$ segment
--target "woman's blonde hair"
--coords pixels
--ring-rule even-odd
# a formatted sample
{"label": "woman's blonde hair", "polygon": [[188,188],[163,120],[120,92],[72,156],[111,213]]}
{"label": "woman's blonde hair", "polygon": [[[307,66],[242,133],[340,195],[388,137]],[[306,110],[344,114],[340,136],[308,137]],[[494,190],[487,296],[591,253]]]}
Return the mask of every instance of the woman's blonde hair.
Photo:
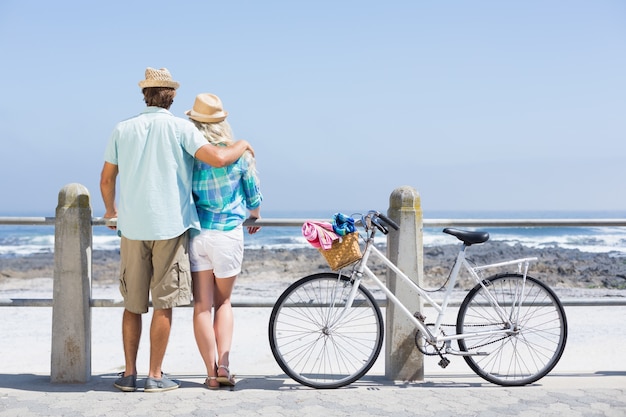
{"label": "woman's blonde hair", "polygon": [[[209,143],[218,146],[228,146],[234,143],[233,134],[230,124],[225,120],[213,123],[204,123],[191,119],[190,119],[205,137]],[[250,151],[246,150],[243,155],[247,162],[252,173],[258,180],[255,161],[254,157]]]}

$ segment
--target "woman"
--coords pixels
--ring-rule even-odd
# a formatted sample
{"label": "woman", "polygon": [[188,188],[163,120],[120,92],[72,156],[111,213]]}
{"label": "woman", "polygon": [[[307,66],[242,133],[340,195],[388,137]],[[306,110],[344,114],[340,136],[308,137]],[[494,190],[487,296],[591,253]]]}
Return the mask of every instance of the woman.
{"label": "woman", "polygon": [[[216,168],[196,160],[193,173],[193,195],[202,229],[199,233],[192,234],[189,251],[193,284],[194,310],[194,333],[198,347],[207,369],[207,378],[204,384],[210,389],[216,389],[223,385],[234,386],[235,378],[230,371],[229,357],[233,332],[233,313],[230,299],[237,275],[241,272],[243,253],[243,223],[249,210],[249,218],[260,219],[260,205],[262,200],[253,155],[247,151],[238,161],[224,168]],[[224,111],[220,98],[212,94],[205,93],[197,95],[193,108],[185,113],[210,143],[219,146],[226,146],[234,142],[231,128],[226,119],[228,113]],[[260,227],[251,226],[247,228],[250,234],[256,233]]]}

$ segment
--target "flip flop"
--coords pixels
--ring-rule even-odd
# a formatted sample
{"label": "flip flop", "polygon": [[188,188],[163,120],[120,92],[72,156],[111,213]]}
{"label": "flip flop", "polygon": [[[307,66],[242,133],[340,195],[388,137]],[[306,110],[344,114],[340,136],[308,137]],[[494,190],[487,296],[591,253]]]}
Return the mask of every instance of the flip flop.
{"label": "flip flop", "polygon": [[207,377],[204,383],[204,384],[207,388],[211,390],[215,390],[220,389],[221,385],[218,381],[218,385],[214,386],[210,385],[210,381],[217,381],[218,378],[216,377]]}
{"label": "flip flop", "polygon": [[217,376],[216,379],[219,384],[223,386],[235,386],[236,382],[235,379],[235,375],[231,375],[230,371],[228,367],[223,365],[219,365],[218,370],[223,369],[227,372],[227,376]]}

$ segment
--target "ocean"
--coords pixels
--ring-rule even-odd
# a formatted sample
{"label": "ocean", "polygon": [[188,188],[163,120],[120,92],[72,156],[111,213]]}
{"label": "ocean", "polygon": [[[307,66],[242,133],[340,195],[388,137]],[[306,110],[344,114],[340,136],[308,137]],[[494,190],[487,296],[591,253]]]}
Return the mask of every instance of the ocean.
{"label": "ocean", "polygon": [[[599,253],[612,253],[616,256],[626,256],[626,227],[486,227],[490,234],[492,240],[505,242],[512,245],[517,244],[535,248],[554,247]],[[26,256],[39,253],[52,253],[54,249],[54,226],[6,225],[0,224],[0,258],[9,258]],[[626,219],[626,211],[562,212],[472,212],[434,211],[424,213],[424,220],[433,219]],[[255,235],[245,234],[245,248],[285,249],[307,247],[309,243],[302,237],[300,227],[289,227],[267,226]],[[119,250],[119,239],[115,232],[103,226],[95,226],[93,230],[93,250]],[[263,212],[263,218],[290,219],[332,219],[333,212],[268,212]],[[457,243],[456,239],[441,232],[441,228],[424,228],[424,244],[428,246]],[[24,215],[2,215],[0,217],[20,217]],[[47,213],[32,216],[51,216]],[[384,242],[384,235],[379,237]]]}

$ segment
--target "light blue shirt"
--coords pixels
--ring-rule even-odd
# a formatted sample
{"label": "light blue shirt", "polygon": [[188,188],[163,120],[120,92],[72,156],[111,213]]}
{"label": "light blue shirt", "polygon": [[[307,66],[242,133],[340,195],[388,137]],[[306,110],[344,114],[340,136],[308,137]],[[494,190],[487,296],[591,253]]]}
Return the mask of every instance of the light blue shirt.
{"label": "light blue shirt", "polygon": [[206,145],[207,141],[191,122],[175,116],[167,110],[157,107],[147,107],[142,113],[134,117],[118,123],[110,137],[104,156],[105,161],[118,166],[119,175],[118,229],[124,237],[133,240],[162,240],[174,238],[184,233],[188,228],[201,229],[192,195],[193,156],[201,146]]}

